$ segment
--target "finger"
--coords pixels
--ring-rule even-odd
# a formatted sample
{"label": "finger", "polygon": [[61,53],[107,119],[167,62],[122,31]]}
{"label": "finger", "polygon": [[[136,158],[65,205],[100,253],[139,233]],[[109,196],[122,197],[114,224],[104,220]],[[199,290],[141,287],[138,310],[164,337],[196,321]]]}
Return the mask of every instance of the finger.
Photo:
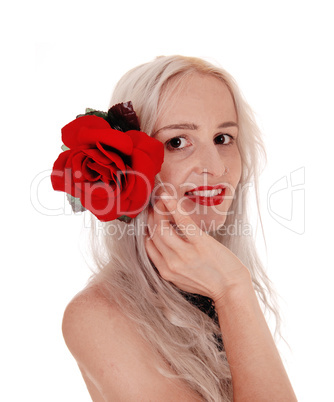
{"label": "finger", "polygon": [[[147,221],[149,236],[153,240],[157,238],[157,233],[162,233],[166,230],[170,230],[169,222],[166,218],[165,213],[167,210],[162,202],[159,200],[156,205],[159,205],[157,209],[153,208],[151,208],[150,207]],[[161,211],[165,214],[164,215],[163,217],[159,212],[156,211]]]}
{"label": "finger", "polygon": [[148,211],[147,223],[147,227],[148,237],[151,238],[152,238],[154,231],[154,214],[153,209],[150,205]]}
{"label": "finger", "polygon": [[[172,260],[173,261],[181,259],[190,253],[188,241],[182,233],[181,234],[176,225],[165,219],[165,217],[152,210],[149,215],[148,223],[150,227],[150,238],[157,249],[165,260],[168,267]],[[159,210],[166,210],[166,209],[161,200],[159,200],[160,205]],[[172,225],[176,226],[174,229]]]}
{"label": "finger", "polygon": [[182,246],[183,240],[180,238],[178,236],[173,229],[169,221],[165,220],[158,216],[154,218],[154,224],[150,223],[151,231],[151,235],[150,237],[154,244],[160,252],[165,258],[169,258],[171,255],[176,253]]}
{"label": "finger", "polygon": [[164,258],[153,242],[153,240],[147,237],[145,240],[145,246],[148,256],[153,263],[154,265],[157,269],[162,277],[164,277],[166,272],[167,272],[168,268]]}
{"label": "finger", "polygon": [[164,193],[161,194],[161,199],[167,209],[172,215],[177,226],[176,230],[177,234],[181,234],[186,237],[190,241],[197,241],[199,237],[203,235],[204,233],[196,224],[192,218],[183,209],[178,203],[176,199],[171,198],[170,194]]}

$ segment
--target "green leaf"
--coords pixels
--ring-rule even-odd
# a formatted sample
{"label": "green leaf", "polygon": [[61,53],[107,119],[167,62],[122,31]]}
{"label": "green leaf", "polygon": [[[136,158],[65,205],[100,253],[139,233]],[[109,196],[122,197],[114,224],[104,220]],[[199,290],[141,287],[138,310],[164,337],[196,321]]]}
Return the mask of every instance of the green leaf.
{"label": "green leaf", "polygon": [[126,223],[130,223],[130,222],[132,218],[129,217],[125,215],[123,215],[117,218],[117,219]]}
{"label": "green leaf", "polygon": [[100,111],[90,108],[86,108],[85,113],[85,115],[97,115],[95,116],[100,117],[106,120],[108,115],[107,112]]}
{"label": "green leaf", "polygon": [[69,148],[65,145],[63,144],[61,147],[62,150],[65,151],[70,150],[70,148]]}
{"label": "green leaf", "polygon": [[76,198],[69,194],[65,194],[67,195],[67,199],[71,206],[74,213],[80,212],[84,212],[86,209],[83,207],[79,198]]}

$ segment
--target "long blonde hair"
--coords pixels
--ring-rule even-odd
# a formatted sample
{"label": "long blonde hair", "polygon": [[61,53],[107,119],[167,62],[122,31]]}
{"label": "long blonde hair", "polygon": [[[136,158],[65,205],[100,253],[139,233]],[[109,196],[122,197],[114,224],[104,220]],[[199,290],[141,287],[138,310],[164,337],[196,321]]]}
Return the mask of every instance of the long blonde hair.
{"label": "long blonde hair", "polygon": [[[144,241],[147,218],[146,209],[128,225],[118,221],[103,223],[94,221],[92,233],[92,250],[98,269],[92,278],[91,283],[100,283],[111,302],[116,303],[126,316],[133,321],[138,331],[150,345],[153,351],[162,357],[172,370],[167,371],[160,367],[156,369],[169,377],[174,376],[183,380],[205,400],[214,402],[232,400],[231,376],[224,348],[220,346],[217,340],[221,334],[218,324],[189,302],[174,285],[161,278],[147,256]],[[259,130],[255,122],[252,111],[243,98],[233,78],[225,71],[201,59],[178,56],[160,57],[149,63],[136,67],[124,75],[118,83],[112,96],[111,105],[131,100],[140,121],[141,129],[151,135],[164,99],[163,95],[181,85],[187,75],[197,73],[215,76],[226,84],[232,95],[237,112],[239,129],[238,144],[242,162],[242,176],[224,226],[228,229],[231,225],[249,225],[247,207],[248,187],[243,185],[252,182],[257,199],[258,178],[265,153]],[[247,266],[251,273],[254,287],[264,308],[271,311],[279,324],[279,318],[273,290],[256,251],[253,236],[242,233],[231,233],[227,230],[223,233],[212,233],[214,237],[229,248]]]}

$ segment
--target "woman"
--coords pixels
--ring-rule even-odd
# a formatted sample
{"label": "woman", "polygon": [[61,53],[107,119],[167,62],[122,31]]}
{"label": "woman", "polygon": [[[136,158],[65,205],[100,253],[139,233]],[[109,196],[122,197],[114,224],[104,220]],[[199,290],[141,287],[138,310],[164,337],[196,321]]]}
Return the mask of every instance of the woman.
{"label": "woman", "polygon": [[[141,130],[163,144],[164,161],[157,176],[150,204],[140,212],[126,211],[125,215],[133,218],[129,224],[114,219],[114,215],[102,218],[103,223],[93,225],[92,245],[95,258],[100,269],[92,278],[88,286],[71,301],[64,314],[63,332],[67,346],[77,361],[93,401],[296,401],[295,396],[258,302],[273,312],[279,322],[275,306],[266,296],[272,294],[269,282],[258,259],[251,235],[246,208],[248,187],[257,183],[260,159],[264,153],[261,139],[250,109],[243,99],[232,77],[223,70],[199,59],[174,56],[160,58],[131,70],[120,81],[115,89],[111,104],[131,101],[140,123]],[[100,218],[90,203],[80,194],[81,203]],[[94,163],[87,161],[89,169],[94,169]],[[94,172],[102,173],[103,168],[96,168]]]}

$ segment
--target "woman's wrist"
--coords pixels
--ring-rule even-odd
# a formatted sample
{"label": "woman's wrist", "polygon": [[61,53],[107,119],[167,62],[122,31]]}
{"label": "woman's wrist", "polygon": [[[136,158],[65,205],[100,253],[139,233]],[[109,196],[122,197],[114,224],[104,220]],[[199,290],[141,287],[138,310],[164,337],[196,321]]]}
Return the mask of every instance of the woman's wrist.
{"label": "woman's wrist", "polygon": [[254,290],[251,276],[249,270],[245,266],[241,266],[239,270],[235,272],[228,278],[224,280],[224,284],[220,292],[213,296],[213,300],[215,304],[216,309],[222,307],[227,304],[234,303],[234,301],[240,302],[240,300],[247,298],[250,296],[255,294]]}

